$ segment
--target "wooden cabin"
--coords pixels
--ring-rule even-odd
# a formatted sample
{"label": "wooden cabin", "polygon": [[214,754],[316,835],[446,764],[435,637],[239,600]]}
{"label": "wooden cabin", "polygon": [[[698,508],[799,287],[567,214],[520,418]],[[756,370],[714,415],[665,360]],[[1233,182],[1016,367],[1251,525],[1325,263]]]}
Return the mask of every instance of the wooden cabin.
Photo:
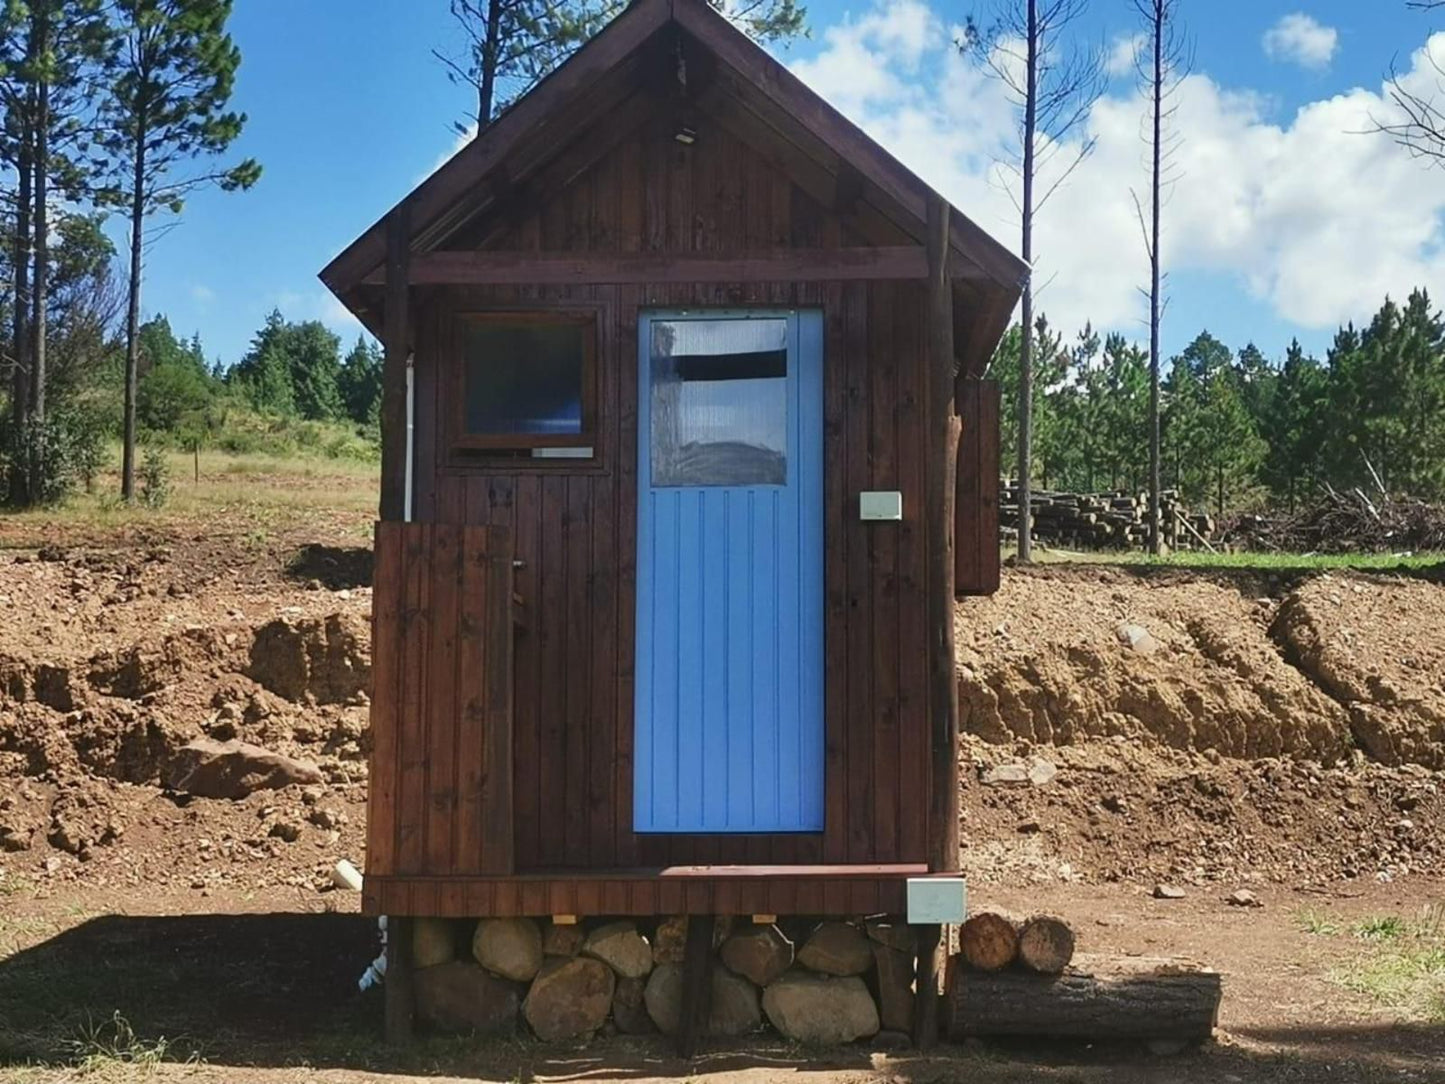
{"label": "wooden cabin", "polygon": [[701,0],[639,0],[334,259],[321,279],[386,344],[381,514],[376,528],[371,772],[364,910],[389,916],[905,914],[908,880],[957,871],[957,711],[952,658],[952,597],[997,586],[997,391],[981,377],[1019,296],[1026,267]]}

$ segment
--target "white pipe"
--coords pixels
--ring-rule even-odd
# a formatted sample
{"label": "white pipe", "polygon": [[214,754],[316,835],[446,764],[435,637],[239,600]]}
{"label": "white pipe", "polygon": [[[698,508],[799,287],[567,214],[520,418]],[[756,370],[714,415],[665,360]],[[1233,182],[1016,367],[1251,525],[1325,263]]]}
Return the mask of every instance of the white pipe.
{"label": "white pipe", "polygon": [[403,518],[405,522],[411,522],[413,517],[414,430],[415,416],[414,369],[413,355],[408,354],[406,366],[406,425],[404,503]]}
{"label": "white pipe", "polygon": [[345,859],[340,859],[333,868],[332,877],[333,883],[339,888],[361,892],[363,885],[363,876],[352,863]]}

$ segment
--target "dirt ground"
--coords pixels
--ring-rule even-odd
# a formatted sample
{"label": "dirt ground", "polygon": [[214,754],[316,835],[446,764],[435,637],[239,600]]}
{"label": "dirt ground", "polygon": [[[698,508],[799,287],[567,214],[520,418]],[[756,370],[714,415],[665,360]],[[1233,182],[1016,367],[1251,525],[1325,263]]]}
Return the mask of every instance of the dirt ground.
{"label": "dirt ground", "polygon": [[[926,1057],[865,1049],[811,1053],[781,1046],[717,1049],[691,1065],[672,1060],[663,1046],[610,1038],[570,1051],[520,1041],[481,1045],[431,1040],[400,1054],[378,1045],[379,997],[353,993],[375,941],[353,894],[332,889],[328,870],[342,856],[363,865],[370,564],[365,513],[327,510],[324,499],[258,525],[253,515],[159,517],[90,529],[0,522],[0,974],[0,1082],[141,1078],[258,1082],[388,1079],[640,1079],[914,1081],[1445,1080],[1445,839],[1441,832],[1445,754],[1445,588],[1428,573],[1187,572],[1076,565],[1008,572],[1000,595],[959,606],[960,682],[967,732],[962,827],[972,903],[1062,913],[1077,927],[1082,951],[1188,955],[1224,972],[1226,994],[1217,1044],[1167,1059],[1134,1048],[968,1045]],[[183,797],[160,786],[174,750],[198,735],[235,736],[318,763],[325,782],[231,801]],[[997,768],[1045,761],[1054,771],[1042,785],[999,782]],[[1264,906],[1231,907],[1225,897],[1246,887]],[[1183,900],[1153,899],[1159,882],[1183,889]]]}

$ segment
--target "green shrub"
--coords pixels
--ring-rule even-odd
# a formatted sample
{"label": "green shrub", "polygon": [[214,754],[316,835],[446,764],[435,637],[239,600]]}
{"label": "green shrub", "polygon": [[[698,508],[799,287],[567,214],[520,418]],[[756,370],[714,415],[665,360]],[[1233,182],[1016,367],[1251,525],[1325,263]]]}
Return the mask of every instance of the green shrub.
{"label": "green shrub", "polygon": [[169,498],[171,490],[171,480],[169,464],[162,449],[152,443],[145,448],[140,468],[140,499],[146,507],[155,509],[163,507]]}
{"label": "green shrub", "polygon": [[104,429],[80,409],[53,412],[43,423],[29,422],[19,427],[7,427],[0,445],[0,465],[9,484],[9,500],[25,506],[46,506],[60,503],[79,487],[89,487],[102,464]]}

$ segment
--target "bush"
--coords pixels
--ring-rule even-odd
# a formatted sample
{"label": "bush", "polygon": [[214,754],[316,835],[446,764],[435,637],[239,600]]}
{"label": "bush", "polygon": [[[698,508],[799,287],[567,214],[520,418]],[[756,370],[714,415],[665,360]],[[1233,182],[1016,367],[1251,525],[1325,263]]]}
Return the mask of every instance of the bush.
{"label": "bush", "polygon": [[163,507],[168,500],[171,490],[170,467],[163,451],[157,445],[150,445],[145,448],[140,469],[140,499],[145,506],[153,509]]}
{"label": "bush", "polygon": [[23,506],[45,506],[59,503],[81,486],[89,488],[102,463],[104,434],[101,426],[82,411],[57,411],[41,423],[30,422],[6,430],[0,455],[10,490],[8,495],[11,503]]}

